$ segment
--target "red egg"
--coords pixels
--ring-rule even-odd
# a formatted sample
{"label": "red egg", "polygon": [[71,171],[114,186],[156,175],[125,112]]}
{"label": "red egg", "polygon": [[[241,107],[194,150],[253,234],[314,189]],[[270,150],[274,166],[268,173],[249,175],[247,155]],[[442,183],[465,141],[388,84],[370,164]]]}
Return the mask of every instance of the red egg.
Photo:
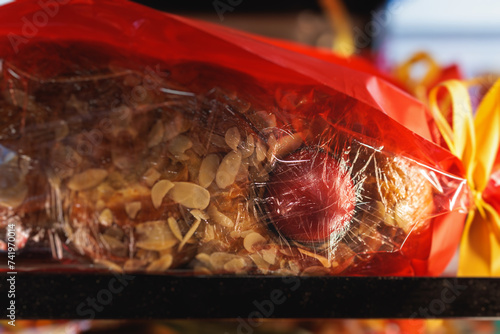
{"label": "red egg", "polygon": [[277,162],[276,166],[271,175],[268,185],[266,203],[269,216],[279,233],[290,239],[305,242],[316,242],[326,240],[334,234],[344,230],[347,224],[351,221],[355,205],[355,189],[348,170],[338,162],[335,158],[328,154],[311,148],[298,151]]}

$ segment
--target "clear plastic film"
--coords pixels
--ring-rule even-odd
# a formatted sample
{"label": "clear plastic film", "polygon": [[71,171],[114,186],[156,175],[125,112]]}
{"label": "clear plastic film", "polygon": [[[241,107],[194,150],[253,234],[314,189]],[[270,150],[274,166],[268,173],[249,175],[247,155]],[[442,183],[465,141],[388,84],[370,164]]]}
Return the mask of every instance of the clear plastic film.
{"label": "clear plastic film", "polygon": [[2,59],[0,108],[1,200],[2,225],[17,219],[19,228],[34,237],[47,232],[56,259],[74,258],[84,268],[95,262],[117,271],[177,272],[201,274],[352,275],[429,275],[443,269],[458,241],[468,204],[467,189],[458,160],[446,151],[420,137],[364,101],[310,78],[302,83],[276,75],[287,70],[268,63],[275,73],[248,73],[243,61],[241,71],[221,63],[205,62],[202,54],[197,59],[161,58],[123,50],[107,43],[65,40],[33,40],[13,55],[8,53]]}

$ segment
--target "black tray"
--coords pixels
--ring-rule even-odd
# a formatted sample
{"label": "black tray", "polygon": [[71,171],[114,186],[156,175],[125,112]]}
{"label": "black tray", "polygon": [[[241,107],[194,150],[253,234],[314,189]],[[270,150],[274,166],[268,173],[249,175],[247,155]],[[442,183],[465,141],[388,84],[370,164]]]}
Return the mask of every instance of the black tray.
{"label": "black tray", "polygon": [[[50,319],[74,319],[97,318],[101,319],[232,318],[250,320],[260,318],[445,318],[468,317],[500,317],[500,280],[485,278],[458,278],[306,277],[211,276],[201,277],[133,274],[135,275],[72,273],[17,273],[15,277],[15,302],[17,319],[45,318]],[[0,278],[0,306],[3,319],[7,316],[5,311],[11,299],[7,297],[10,287],[7,281],[10,275],[3,273]]]}

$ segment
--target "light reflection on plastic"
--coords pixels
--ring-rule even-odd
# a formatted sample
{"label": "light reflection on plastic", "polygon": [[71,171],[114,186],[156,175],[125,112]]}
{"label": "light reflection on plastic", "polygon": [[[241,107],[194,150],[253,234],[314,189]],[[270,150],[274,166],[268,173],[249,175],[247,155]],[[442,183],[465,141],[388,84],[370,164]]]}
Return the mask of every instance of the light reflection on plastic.
{"label": "light reflection on plastic", "polygon": [[16,154],[14,152],[7,148],[2,145],[0,145],[0,164],[3,164],[8,162],[14,158]]}
{"label": "light reflection on plastic", "polygon": [[170,89],[164,88],[160,88],[160,91],[170,94],[180,95],[189,96],[194,96],[194,93],[181,91]]}

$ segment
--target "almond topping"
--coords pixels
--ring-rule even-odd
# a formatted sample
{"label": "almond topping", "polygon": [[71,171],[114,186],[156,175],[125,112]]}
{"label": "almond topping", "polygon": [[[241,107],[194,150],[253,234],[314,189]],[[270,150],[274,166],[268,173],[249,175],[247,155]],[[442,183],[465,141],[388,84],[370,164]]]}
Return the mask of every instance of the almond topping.
{"label": "almond topping", "polygon": [[274,265],[276,261],[276,250],[274,249],[265,249],[261,251],[263,259],[268,263],[272,265]]}
{"label": "almond topping", "polygon": [[113,215],[110,209],[104,209],[99,216],[99,221],[102,225],[107,226],[111,226],[113,222]]}
{"label": "almond topping", "polygon": [[167,254],[150,263],[146,270],[148,272],[160,272],[165,271],[170,268],[173,262],[173,256],[169,254]]}
{"label": "almond topping", "polygon": [[153,251],[159,251],[167,249],[172,247],[179,242],[170,231],[166,225],[166,221],[151,221],[136,225],[135,230],[137,234],[137,239],[136,246],[141,249]]}
{"label": "almond topping", "polygon": [[201,164],[199,174],[199,178],[198,176],[200,186],[206,188],[210,186],[215,178],[219,165],[220,161],[219,157],[215,154],[210,154],[204,158]]}
{"label": "almond topping", "polygon": [[204,212],[196,209],[190,211],[191,215],[196,219],[203,220],[207,220],[211,217]]}
{"label": "almond topping", "polygon": [[310,252],[300,248],[298,248],[299,252],[303,254],[314,258],[318,260],[325,268],[329,268],[332,266],[330,261],[326,258],[322,256],[315,253]]}
{"label": "almond topping", "polygon": [[210,255],[209,255],[205,253],[200,253],[196,255],[196,259],[203,263],[205,265],[211,268],[211,259]]}
{"label": "almond topping", "polygon": [[136,218],[138,213],[141,209],[142,205],[141,202],[137,201],[129,203],[128,202],[125,206],[125,210],[130,219],[134,219]]}
{"label": "almond topping", "polygon": [[210,255],[210,262],[214,269],[217,270],[221,270],[223,269],[225,264],[234,259],[238,258],[238,256],[233,254],[231,254],[224,252],[215,252]]}
{"label": "almond topping", "polygon": [[148,140],[148,148],[154,147],[155,146],[161,143],[162,140],[164,135],[164,128],[163,123],[159,120],[158,120],[153,127],[149,135]]}
{"label": "almond topping", "polygon": [[253,154],[255,147],[255,142],[253,137],[250,133],[247,137],[247,141],[242,143],[241,147],[242,157],[245,159],[249,157]]}
{"label": "almond topping", "polygon": [[258,162],[261,162],[265,160],[267,152],[265,147],[263,143],[261,141],[257,141],[255,149],[256,158]]}
{"label": "almond topping", "polygon": [[151,187],[156,183],[161,176],[161,174],[153,167],[147,170],[143,177],[143,178],[148,186]]}
{"label": "almond topping", "polygon": [[265,238],[258,233],[254,232],[252,232],[245,237],[243,242],[244,246],[244,247],[248,252],[252,253],[256,252],[256,246],[263,244],[267,242]]}
{"label": "almond topping", "polygon": [[169,191],[168,196],[177,203],[191,209],[199,209],[203,210],[209,205],[210,201],[210,193],[204,188],[196,184],[189,182],[174,182],[174,187]]}
{"label": "almond topping", "polygon": [[236,258],[232,260],[231,260],[225,264],[224,265],[224,270],[231,272],[235,272],[235,273],[243,271],[246,265],[246,263],[244,259],[240,257],[241,258]]}
{"label": "almond topping", "polygon": [[174,186],[174,185],[175,184],[168,180],[161,180],[156,183],[153,187],[151,192],[151,196],[153,204],[156,210],[160,207],[165,196]]}
{"label": "almond topping", "polygon": [[224,214],[219,211],[215,205],[210,205],[208,209],[208,213],[211,219],[218,224],[222,226],[227,227],[229,228],[234,226],[234,222],[228,217]]}
{"label": "almond topping", "polygon": [[101,259],[97,259],[94,261],[97,265],[98,264],[102,265],[106,267],[110,270],[116,272],[123,272],[123,269],[117,264],[113,262],[107,260]]}
{"label": "almond topping", "polygon": [[241,136],[239,130],[235,127],[231,127],[233,128],[228,129],[225,135],[225,141],[228,146],[235,151],[236,151],[241,141]]}
{"label": "almond topping", "polygon": [[186,234],[179,245],[179,246],[178,250],[180,251],[187,242],[194,234],[195,232],[198,228],[200,226],[201,220],[196,220]]}
{"label": "almond topping", "polygon": [[188,158],[184,153],[193,146],[193,145],[192,141],[186,136],[184,135],[180,135],[172,139],[168,146],[168,150],[178,159],[182,161],[188,159]]}
{"label": "almond topping", "polygon": [[290,135],[286,135],[280,138],[277,142],[274,148],[274,154],[277,158],[281,158],[285,156],[290,153],[294,152],[296,150],[302,145],[303,141],[300,133]]}
{"label": "almond topping", "polygon": [[220,165],[217,171],[216,176],[216,182],[219,188],[224,189],[230,185],[234,183],[235,179],[240,167],[242,159],[241,152],[237,151],[231,151],[225,156]]}
{"label": "almond topping", "polygon": [[67,185],[69,189],[76,191],[81,191],[91,189],[97,186],[107,178],[108,174],[107,170],[101,169],[89,169],[81,173],[75,175],[69,180]]}
{"label": "almond topping", "polygon": [[169,217],[167,221],[170,229],[174,236],[180,241],[182,241],[182,234],[180,230],[179,226],[175,218],[171,217]]}

